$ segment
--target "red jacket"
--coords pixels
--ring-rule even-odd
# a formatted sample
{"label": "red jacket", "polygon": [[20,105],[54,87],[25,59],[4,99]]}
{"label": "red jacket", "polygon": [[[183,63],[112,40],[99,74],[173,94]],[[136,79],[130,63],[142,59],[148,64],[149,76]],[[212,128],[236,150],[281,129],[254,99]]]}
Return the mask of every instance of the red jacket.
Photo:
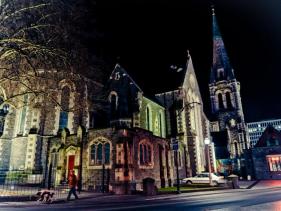
{"label": "red jacket", "polygon": [[72,174],[74,175],[70,175],[68,179],[68,184],[70,188],[76,187],[77,185],[77,179],[76,175]]}

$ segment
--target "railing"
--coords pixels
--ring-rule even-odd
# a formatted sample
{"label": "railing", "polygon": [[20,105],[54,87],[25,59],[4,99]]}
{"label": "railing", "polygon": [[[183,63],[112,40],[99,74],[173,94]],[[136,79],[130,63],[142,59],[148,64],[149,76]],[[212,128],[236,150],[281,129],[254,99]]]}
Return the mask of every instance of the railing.
{"label": "railing", "polygon": [[[45,185],[46,184],[43,178],[42,174],[34,174],[34,172],[14,171],[10,172],[0,172],[0,202],[2,197],[11,197],[17,200],[17,197],[28,197],[35,196],[40,190],[47,189]],[[105,193],[112,192],[114,187],[114,186],[119,187],[126,186],[126,183],[122,181],[118,182],[110,180],[109,173],[110,172],[106,172],[105,175],[100,174],[88,176],[83,178],[82,187],[82,191],[90,192]],[[69,190],[66,180],[57,185],[52,184],[50,189],[55,193],[55,198],[66,198]],[[143,190],[143,181],[130,181],[127,187],[131,193],[137,193]],[[165,186],[174,185],[176,181],[165,181]],[[162,180],[155,181],[155,186],[161,187]]]}

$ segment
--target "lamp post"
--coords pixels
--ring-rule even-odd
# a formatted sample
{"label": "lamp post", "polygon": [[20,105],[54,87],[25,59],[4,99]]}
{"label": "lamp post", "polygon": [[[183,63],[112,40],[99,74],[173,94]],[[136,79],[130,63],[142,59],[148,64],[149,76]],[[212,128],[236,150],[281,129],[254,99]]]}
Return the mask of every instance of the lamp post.
{"label": "lamp post", "polygon": [[182,193],[180,191],[180,186],[179,173],[179,169],[178,162],[179,158],[178,155],[178,151],[179,145],[178,140],[174,139],[172,139],[172,147],[174,152],[176,168],[177,184],[177,194],[178,194]]}
{"label": "lamp post", "polygon": [[209,138],[205,138],[205,140],[204,140],[207,150],[207,155],[208,165],[209,179],[209,185],[212,186],[212,177],[211,172],[212,174],[211,169],[210,154],[209,152],[210,140]]}

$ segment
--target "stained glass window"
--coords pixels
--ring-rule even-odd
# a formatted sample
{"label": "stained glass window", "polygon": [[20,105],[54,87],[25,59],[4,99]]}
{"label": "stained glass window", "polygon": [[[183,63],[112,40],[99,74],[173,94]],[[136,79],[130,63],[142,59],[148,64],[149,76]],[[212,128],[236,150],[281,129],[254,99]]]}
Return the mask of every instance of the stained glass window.
{"label": "stained glass window", "polygon": [[104,145],[105,157],[105,164],[109,164],[110,162],[110,145],[111,144],[107,143]]}
{"label": "stained glass window", "polygon": [[143,144],[140,144],[139,148],[139,152],[140,164],[143,165],[147,164],[150,165],[152,161],[152,148],[149,144],[145,143],[141,143]]}
{"label": "stained glass window", "polygon": [[103,150],[102,144],[100,144],[102,143],[98,144],[97,151],[97,160],[96,164],[102,164]]}
{"label": "stained glass window", "polygon": [[95,164],[96,162],[96,146],[94,143],[92,146],[91,144],[90,158],[90,162],[91,164]]}
{"label": "stained glass window", "polygon": [[148,106],[146,109],[146,125],[148,130],[151,130],[150,117],[150,110]]}
{"label": "stained glass window", "polygon": [[62,129],[67,128],[68,122],[68,114],[69,108],[70,92],[70,88],[68,86],[64,86],[62,89],[61,98],[61,109],[59,123],[59,129]]}
{"label": "stained glass window", "polygon": [[89,161],[90,165],[95,165],[110,164],[110,143],[106,142],[107,143],[96,143],[92,144],[90,148]]}
{"label": "stained glass window", "polygon": [[59,125],[59,129],[62,129],[67,128],[68,120],[68,112],[62,111],[60,113]]}

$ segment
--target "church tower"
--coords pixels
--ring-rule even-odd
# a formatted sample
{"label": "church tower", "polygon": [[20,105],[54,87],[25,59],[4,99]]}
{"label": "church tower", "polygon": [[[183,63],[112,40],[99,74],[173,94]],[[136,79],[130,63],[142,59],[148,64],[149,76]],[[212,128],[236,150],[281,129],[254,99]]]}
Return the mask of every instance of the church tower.
{"label": "church tower", "polygon": [[236,80],[233,69],[230,63],[224,44],[217,22],[214,9],[212,10],[213,38],[213,61],[211,71],[209,86],[211,101],[212,113],[214,118],[211,124],[211,131],[224,133],[225,135],[223,139],[219,140],[225,142],[225,145],[228,156],[232,163],[232,169],[240,170],[241,164],[241,158],[245,149],[249,149],[246,132],[246,128],[242,106],[240,92],[240,83]]}

